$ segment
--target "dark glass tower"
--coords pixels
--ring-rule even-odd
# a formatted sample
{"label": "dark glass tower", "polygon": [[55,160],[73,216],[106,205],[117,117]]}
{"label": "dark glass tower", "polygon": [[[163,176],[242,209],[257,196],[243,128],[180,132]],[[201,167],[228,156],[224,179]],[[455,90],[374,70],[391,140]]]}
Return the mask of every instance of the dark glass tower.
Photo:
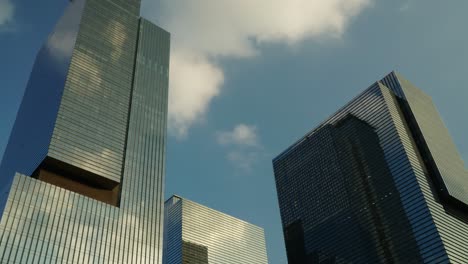
{"label": "dark glass tower", "polygon": [[278,196],[289,263],[468,263],[468,174],[451,138],[430,98],[396,73],[392,73],[373,85],[273,160]]}
{"label": "dark glass tower", "polygon": [[0,212],[2,216],[0,226],[0,263],[162,263],[163,183],[164,175],[168,85],[169,33],[140,17],[140,0],[77,0],[70,2],[69,6],[37,56],[0,168]]}

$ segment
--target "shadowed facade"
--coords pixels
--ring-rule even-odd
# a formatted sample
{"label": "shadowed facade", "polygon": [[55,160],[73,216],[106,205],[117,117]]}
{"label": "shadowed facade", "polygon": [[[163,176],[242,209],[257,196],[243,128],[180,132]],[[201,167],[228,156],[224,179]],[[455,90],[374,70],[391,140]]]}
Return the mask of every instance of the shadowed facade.
{"label": "shadowed facade", "polygon": [[468,174],[451,138],[430,98],[399,75],[393,72],[374,84],[328,119],[273,160],[278,196],[289,263],[467,263],[468,255],[462,248],[468,248],[467,194]]}

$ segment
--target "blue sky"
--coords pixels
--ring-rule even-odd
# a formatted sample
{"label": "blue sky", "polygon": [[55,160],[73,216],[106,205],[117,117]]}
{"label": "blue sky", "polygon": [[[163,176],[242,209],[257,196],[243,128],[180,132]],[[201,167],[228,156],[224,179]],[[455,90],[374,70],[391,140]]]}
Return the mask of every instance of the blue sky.
{"label": "blue sky", "polygon": [[[468,37],[466,33],[468,2],[463,0],[388,0],[333,0],[330,6],[320,4],[316,1],[293,0],[289,1],[240,1],[197,1],[197,7],[188,0],[162,0],[150,2],[146,0],[144,15],[172,32],[174,61],[171,65],[171,120],[167,154],[166,198],[175,193],[265,228],[270,264],[286,264],[284,247],[271,160],[283,150],[372,83],[391,71],[396,70],[427,93],[432,96],[464,159],[468,161],[468,114],[466,77],[468,72]],[[67,0],[45,0],[41,1],[19,0],[0,0],[0,154],[4,151],[36,53],[66,6]]]}

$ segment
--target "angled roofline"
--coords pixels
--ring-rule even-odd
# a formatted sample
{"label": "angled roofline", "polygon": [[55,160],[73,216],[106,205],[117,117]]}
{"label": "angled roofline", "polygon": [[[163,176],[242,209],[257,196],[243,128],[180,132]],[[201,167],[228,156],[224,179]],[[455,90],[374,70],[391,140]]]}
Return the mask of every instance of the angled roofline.
{"label": "angled roofline", "polygon": [[319,130],[328,124],[328,120],[338,113],[340,112],[347,107],[357,99],[364,93],[369,89],[377,84],[378,85],[381,81],[385,79],[389,79],[398,82],[398,86],[399,85],[399,81],[398,77],[401,76],[395,71],[391,71],[390,73],[386,75],[380,80],[371,84],[371,85],[364,89],[363,91],[353,98],[346,104],[330,115],[323,121],[317,126],[308,132],[285,150],[275,157],[272,161],[274,163],[290,152],[308,138],[314,134]]}

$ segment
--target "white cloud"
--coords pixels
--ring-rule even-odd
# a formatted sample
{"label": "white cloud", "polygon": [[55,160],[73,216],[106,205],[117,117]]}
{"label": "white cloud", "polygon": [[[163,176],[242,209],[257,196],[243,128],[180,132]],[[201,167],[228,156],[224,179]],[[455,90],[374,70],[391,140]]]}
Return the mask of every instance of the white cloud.
{"label": "white cloud", "polygon": [[259,54],[259,45],[271,43],[295,44],[310,38],[323,37],[339,38],[345,30],[351,19],[357,15],[370,4],[372,0],[234,0],[145,0],[143,4],[143,16],[154,21],[159,25],[171,32],[172,36],[171,70],[169,115],[171,131],[179,135],[185,135],[189,127],[201,120],[208,109],[212,99],[220,93],[224,78],[222,69],[216,64],[218,58],[242,58],[249,57]]}
{"label": "white cloud", "polygon": [[169,100],[170,110],[169,117],[170,131],[179,136],[185,136],[191,124],[200,119],[207,110],[209,104],[212,99],[219,94],[221,85],[224,79],[223,73],[218,67],[211,63],[204,57],[197,54],[192,54],[189,52],[181,52],[180,50],[171,54],[170,77],[171,75],[170,86],[170,93]]}
{"label": "white cloud", "polygon": [[[54,28],[53,34],[49,38],[47,42],[48,49],[54,50],[51,54],[55,59],[62,63],[67,61],[72,55],[72,53],[79,28],[78,26],[80,22],[81,18],[81,13],[75,11],[82,9],[85,3],[84,1],[76,1],[71,3],[66,9],[63,15],[68,18],[64,20],[60,19]],[[108,34],[109,30],[104,33]]]}
{"label": "white cloud", "polygon": [[403,12],[405,12],[409,10],[411,2],[410,4],[410,1],[408,1],[404,3],[400,6],[400,11]]}
{"label": "white cloud", "polygon": [[250,172],[258,159],[264,156],[264,151],[263,147],[260,143],[256,127],[252,125],[238,124],[230,131],[222,131],[217,133],[216,137],[218,144],[224,146],[228,149],[226,156],[227,160],[235,166],[245,172]]}
{"label": "white cloud", "polygon": [[227,155],[227,159],[235,166],[240,169],[246,172],[251,172],[255,163],[256,163],[259,157],[260,153],[256,151],[245,151],[233,150],[235,151],[230,151]]}
{"label": "white cloud", "polygon": [[254,146],[258,146],[258,140],[256,132],[256,127],[243,124],[237,124],[232,131],[228,131],[218,132],[217,139],[218,143],[224,145],[237,145]]}
{"label": "white cloud", "polygon": [[10,0],[0,0],[0,27],[1,27],[11,22],[13,18],[14,10],[14,6]]}
{"label": "white cloud", "polygon": [[62,61],[66,60],[69,56],[71,56],[74,46],[75,38],[76,34],[72,32],[62,31],[56,31],[49,39],[47,43],[48,48],[55,51],[52,54],[57,60]]}

